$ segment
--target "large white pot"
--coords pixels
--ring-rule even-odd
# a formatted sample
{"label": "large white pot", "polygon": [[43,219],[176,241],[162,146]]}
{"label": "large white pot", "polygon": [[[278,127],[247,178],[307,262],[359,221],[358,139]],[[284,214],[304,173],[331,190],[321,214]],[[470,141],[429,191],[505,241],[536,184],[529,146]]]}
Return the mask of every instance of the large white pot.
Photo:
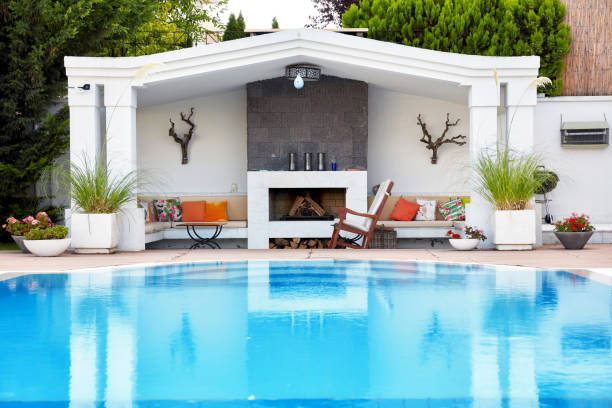
{"label": "large white pot", "polygon": [[525,210],[495,211],[494,218],[494,243],[497,250],[531,250],[536,242],[536,215],[533,209]]}
{"label": "large white pot", "polygon": [[65,239],[58,239],[36,240],[24,240],[23,242],[26,248],[33,254],[37,256],[44,257],[53,257],[58,256],[65,252],[70,245],[71,239],[66,237]]}
{"label": "large white pot", "polygon": [[71,228],[72,246],[76,253],[114,253],[120,241],[120,227],[118,214],[88,214],[74,213],[71,217]]}

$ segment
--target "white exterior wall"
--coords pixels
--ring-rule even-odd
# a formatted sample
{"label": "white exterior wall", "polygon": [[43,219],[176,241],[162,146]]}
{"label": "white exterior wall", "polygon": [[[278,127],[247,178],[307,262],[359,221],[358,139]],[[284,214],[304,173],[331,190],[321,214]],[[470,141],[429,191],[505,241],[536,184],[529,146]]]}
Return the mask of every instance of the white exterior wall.
{"label": "white exterior wall", "polygon": [[558,174],[560,181],[557,188],[547,196],[553,200],[550,204],[551,212],[556,221],[568,216],[573,212],[584,212],[590,215],[593,223],[611,223],[612,217],[612,147],[600,148],[562,148],[560,141],[560,123],[562,114],[564,121],[603,121],[606,114],[609,124],[612,119],[612,96],[606,97],[564,97],[539,99],[535,112],[535,150],[542,155],[547,166]]}
{"label": "white exterior wall", "polygon": [[[141,195],[156,194],[172,196],[230,193],[232,183],[237,184],[237,192],[245,195],[247,187],[247,160],[246,87],[234,91],[206,96],[201,98],[139,108],[137,114],[138,167],[144,174],[147,185]],[[190,127],[180,119],[180,111],[188,115],[190,107],[194,107],[193,121],[197,124],[188,148],[189,162],[185,165],[181,164],[181,147],[168,134],[170,126],[169,117],[175,122],[177,134],[181,137]]]}
{"label": "white exterior wall", "polygon": [[453,144],[446,144],[438,150],[438,164],[431,164],[432,151],[427,149],[425,144],[419,141],[422,136],[422,129],[417,123],[417,117],[420,112],[433,138],[440,136],[445,127],[446,113],[450,113],[450,120],[461,119],[460,123],[449,131],[448,136],[460,134],[468,136],[469,130],[469,107],[464,105],[391,91],[370,85],[369,92],[368,178],[368,192],[375,185],[388,178],[394,181],[393,195],[468,195],[470,190],[469,177],[469,155],[468,144],[461,146]]}

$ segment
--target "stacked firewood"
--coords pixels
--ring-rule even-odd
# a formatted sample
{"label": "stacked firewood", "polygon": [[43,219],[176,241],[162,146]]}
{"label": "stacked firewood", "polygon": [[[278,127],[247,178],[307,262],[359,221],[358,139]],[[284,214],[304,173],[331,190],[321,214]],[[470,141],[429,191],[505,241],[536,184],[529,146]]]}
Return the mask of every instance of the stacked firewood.
{"label": "stacked firewood", "polygon": [[308,191],[304,196],[297,196],[289,212],[289,216],[322,216],[326,214],[326,212],[317,202],[312,199]]}
{"label": "stacked firewood", "polygon": [[329,244],[329,239],[300,238],[285,239],[283,238],[275,238],[270,241],[269,248],[272,249],[320,249],[327,248]]}

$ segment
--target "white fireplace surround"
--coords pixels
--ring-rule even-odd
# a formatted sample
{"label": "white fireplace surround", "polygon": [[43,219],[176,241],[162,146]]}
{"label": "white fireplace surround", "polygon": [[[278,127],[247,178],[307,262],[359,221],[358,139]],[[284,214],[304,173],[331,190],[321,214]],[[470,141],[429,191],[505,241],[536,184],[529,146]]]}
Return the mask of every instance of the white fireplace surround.
{"label": "white fireplace surround", "polygon": [[269,210],[269,190],[287,188],[339,188],[346,189],[346,207],[359,212],[367,212],[367,171],[249,171],[247,176],[248,194],[248,249],[269,249],[269,238],[330,238],[333,231],[333,221],[270,221]]}

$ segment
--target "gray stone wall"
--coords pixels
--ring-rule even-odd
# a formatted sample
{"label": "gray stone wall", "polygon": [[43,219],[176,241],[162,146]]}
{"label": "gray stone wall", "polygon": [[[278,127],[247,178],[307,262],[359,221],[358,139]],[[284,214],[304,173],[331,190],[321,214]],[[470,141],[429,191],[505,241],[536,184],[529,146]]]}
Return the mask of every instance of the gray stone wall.
{"label": "gray stone wall", "polygon": [[326,76],[322,76],[318,82],[306,82],[304,88],[300,90],[294,89],[292,81],[282,77],[247,84],[248,170],[289,170],[289,153],[296,153],[297,170],[304,170],[304,153],[313,153],[313,165],[315,169],[317,152],[326,153],[326,170],[331,170],[331,160],[336,159],[338,171],[348,168],[367,170],[368,108],[368,85],[364,82]]}

